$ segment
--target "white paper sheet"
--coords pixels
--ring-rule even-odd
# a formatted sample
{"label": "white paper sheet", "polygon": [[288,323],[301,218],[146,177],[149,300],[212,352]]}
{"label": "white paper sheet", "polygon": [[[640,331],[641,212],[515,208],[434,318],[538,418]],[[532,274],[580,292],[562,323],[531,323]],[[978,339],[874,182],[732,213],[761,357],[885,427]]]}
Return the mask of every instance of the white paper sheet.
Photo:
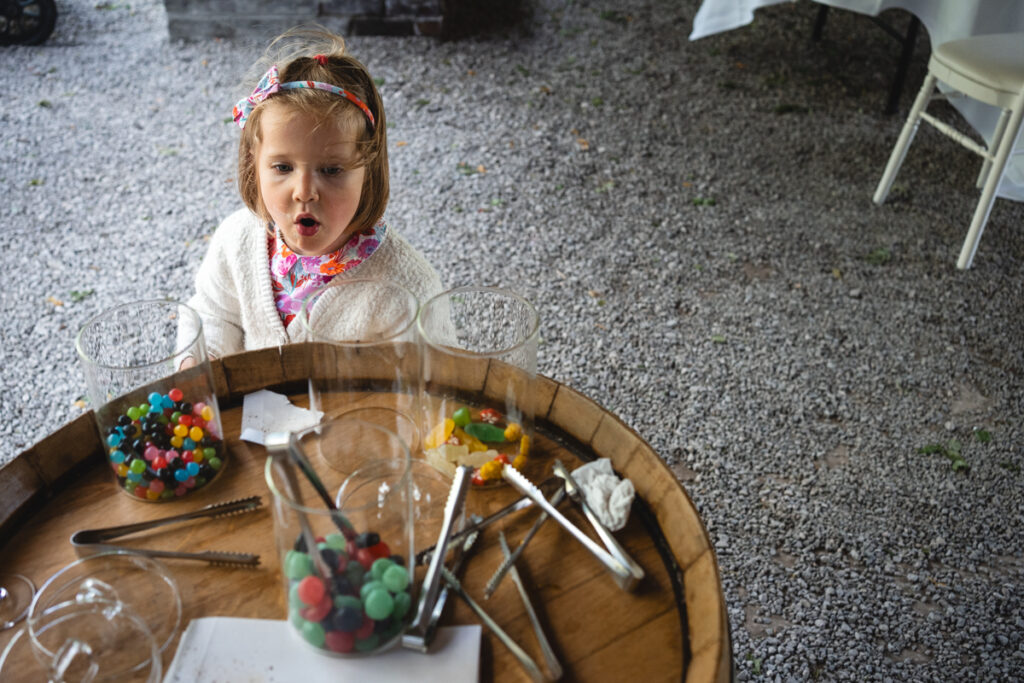
{"label": "white paper sheet", "polygon": [[259,444],[264,444],[266,435],[276,432],[295,432],[318,424],[324,415],[321,411],[304,409],[293,405],[286,396],[266,390],[262,390],[245,395],[243,402],[243,411],[241,423],[240,439]]}
{"label": "white paper sheet", "polygon": [[422,654],[398,647],[376,656],[353,658],[338,658],[320,654],[302,640],[286,621],[222,617],[193,619],[183,634],[176,654],[162,683],[224,683],[228,681],[252,683],[342,683],[348,681],[372,681],[376,683],[406,683],[410,681],[440,681],[444,683],[475,683],[478,679],[481,627],[477,625],[439,628],[430,654]]}

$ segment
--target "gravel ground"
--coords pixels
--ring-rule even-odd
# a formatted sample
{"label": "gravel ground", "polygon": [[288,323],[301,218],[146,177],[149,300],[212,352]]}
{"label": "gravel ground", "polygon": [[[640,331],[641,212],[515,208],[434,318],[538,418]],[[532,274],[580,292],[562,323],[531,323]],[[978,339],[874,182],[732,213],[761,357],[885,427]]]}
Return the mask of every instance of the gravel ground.
{"label": "gravel ground", "polygon": [[[544,321],[540,371],[588,394],[623,417],[661,453],[696,502],[715,543],[729,610],[738,680],[1009,680],[1024,677],[1024,555],[1020,531],[1024,515],[1024,352],[1021,343],[1024,203],[997,201],[971,272],[953,268],[977,197],[975,157],[925,126],[912,148],[889,204],[877,208],[869,200],[903,120],[881,114],[897,47],[865,17],[834,11],[822,42],[809,40],[815,7],[806,2],[760,11],[754,25],[692,43],[686,39],[699,2],[531,0],[518,17],[501,17],[504,28],[449,42],[418,38],[353,37],[349,45],[379,79],[389,117],[393,192],[389,220],[435,263],[447,284],[500,283],[520,289],[538,303]],[[58,30],[44,46],[0,50],[0,225],[9,241],[0,261],[12,277],[0,293],[5,318],[0,461],[7,460],[82,411],[84,386],[72,345],[77,326],[107,305],[142,295],[187,298],[192,275],[218,221],[238,205],[233,179],[237,129],[228,121],[241,75],[263,45],[219,41],[170,43],[161,1],[61,0]],[[923,40],[910,73],[903,112],[923,77],[929,44]],[[955,443],[970,471],[956,471],[942,451]]]}

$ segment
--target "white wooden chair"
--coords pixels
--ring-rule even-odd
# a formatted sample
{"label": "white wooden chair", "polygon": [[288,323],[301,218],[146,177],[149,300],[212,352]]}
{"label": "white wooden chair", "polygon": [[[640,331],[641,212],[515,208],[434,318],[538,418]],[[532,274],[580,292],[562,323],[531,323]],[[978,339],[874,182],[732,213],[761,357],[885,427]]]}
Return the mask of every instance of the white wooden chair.
{"label": "white wooden chair", "polygon": [[[996,191],[1019,133],[1024,112],[1024,33],[977,36],[945,43],[934,49],[924,83],[914,103],[872,200],[880,206],[885,200],[921,120],[926,122],[984,159],[976,184],[982,191],[957,263],[957,268],[966,269],[970,267],[996,195]],[[948,124],[938,120],[925,111],[931,99],[965,95],[1002,109],[990,147],[986,148]],[[936,81],[941,81],[955,90],[947,95],[937,92]]]}

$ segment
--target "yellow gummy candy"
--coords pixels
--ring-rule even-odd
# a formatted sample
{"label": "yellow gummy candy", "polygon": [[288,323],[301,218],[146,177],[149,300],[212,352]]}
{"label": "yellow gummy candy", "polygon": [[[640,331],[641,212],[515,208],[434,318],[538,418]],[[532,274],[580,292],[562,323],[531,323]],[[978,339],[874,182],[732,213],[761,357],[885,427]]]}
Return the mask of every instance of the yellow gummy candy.
{"label": "yellow gummy candy", "polygon": [[526,457],[523,455],[519,455],[512,461],[512,467],[520,471],[525,464],[526,462]]}
{"label": "yellow gummy candy", "polygon": [[529,454],[530,446],[530,440],[529,436],[524,434],[521,439],[520,444],[519,455],[526,458]]}
{"label": "yellow gummy candy", "polygon": [[513,441],[522,436],[522,429],[520,425],[516,423],[511,423],[504,429],[504,437],[506,441]]}
{"label": "yellow gummy candy", "polygon": [[435,426],[429,433],[424,442],[424,446],[428,449],[436,448],[448,440],[455,428],[455,424],[452,419],[446,418],[443,422]]}
{"label": "yellow gummy candy", "polygon": [[498,460],[491,460],[480,467],[480,477],[486,481],[493,481],[501,478],[503,463]]}
{"label": "yellow gummy candy", "polygon": [[488,450],[488,447],[478,439],[467,433],[459,427],[454,428],[454,433],[459,439],[461,443],[468,446],[470,452],[483,451]]}

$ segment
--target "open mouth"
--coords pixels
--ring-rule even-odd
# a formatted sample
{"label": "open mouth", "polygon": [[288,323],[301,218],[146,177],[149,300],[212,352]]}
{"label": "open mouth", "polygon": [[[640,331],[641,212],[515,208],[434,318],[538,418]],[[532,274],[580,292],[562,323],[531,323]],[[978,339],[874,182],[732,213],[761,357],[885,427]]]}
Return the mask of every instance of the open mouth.
{"label": "open mouth", "polygon": [[305,236],[310,236],[315,235],[319,228],[319,224],[312,216],[303,216],[296,221],[296,228],[300,235]]}

